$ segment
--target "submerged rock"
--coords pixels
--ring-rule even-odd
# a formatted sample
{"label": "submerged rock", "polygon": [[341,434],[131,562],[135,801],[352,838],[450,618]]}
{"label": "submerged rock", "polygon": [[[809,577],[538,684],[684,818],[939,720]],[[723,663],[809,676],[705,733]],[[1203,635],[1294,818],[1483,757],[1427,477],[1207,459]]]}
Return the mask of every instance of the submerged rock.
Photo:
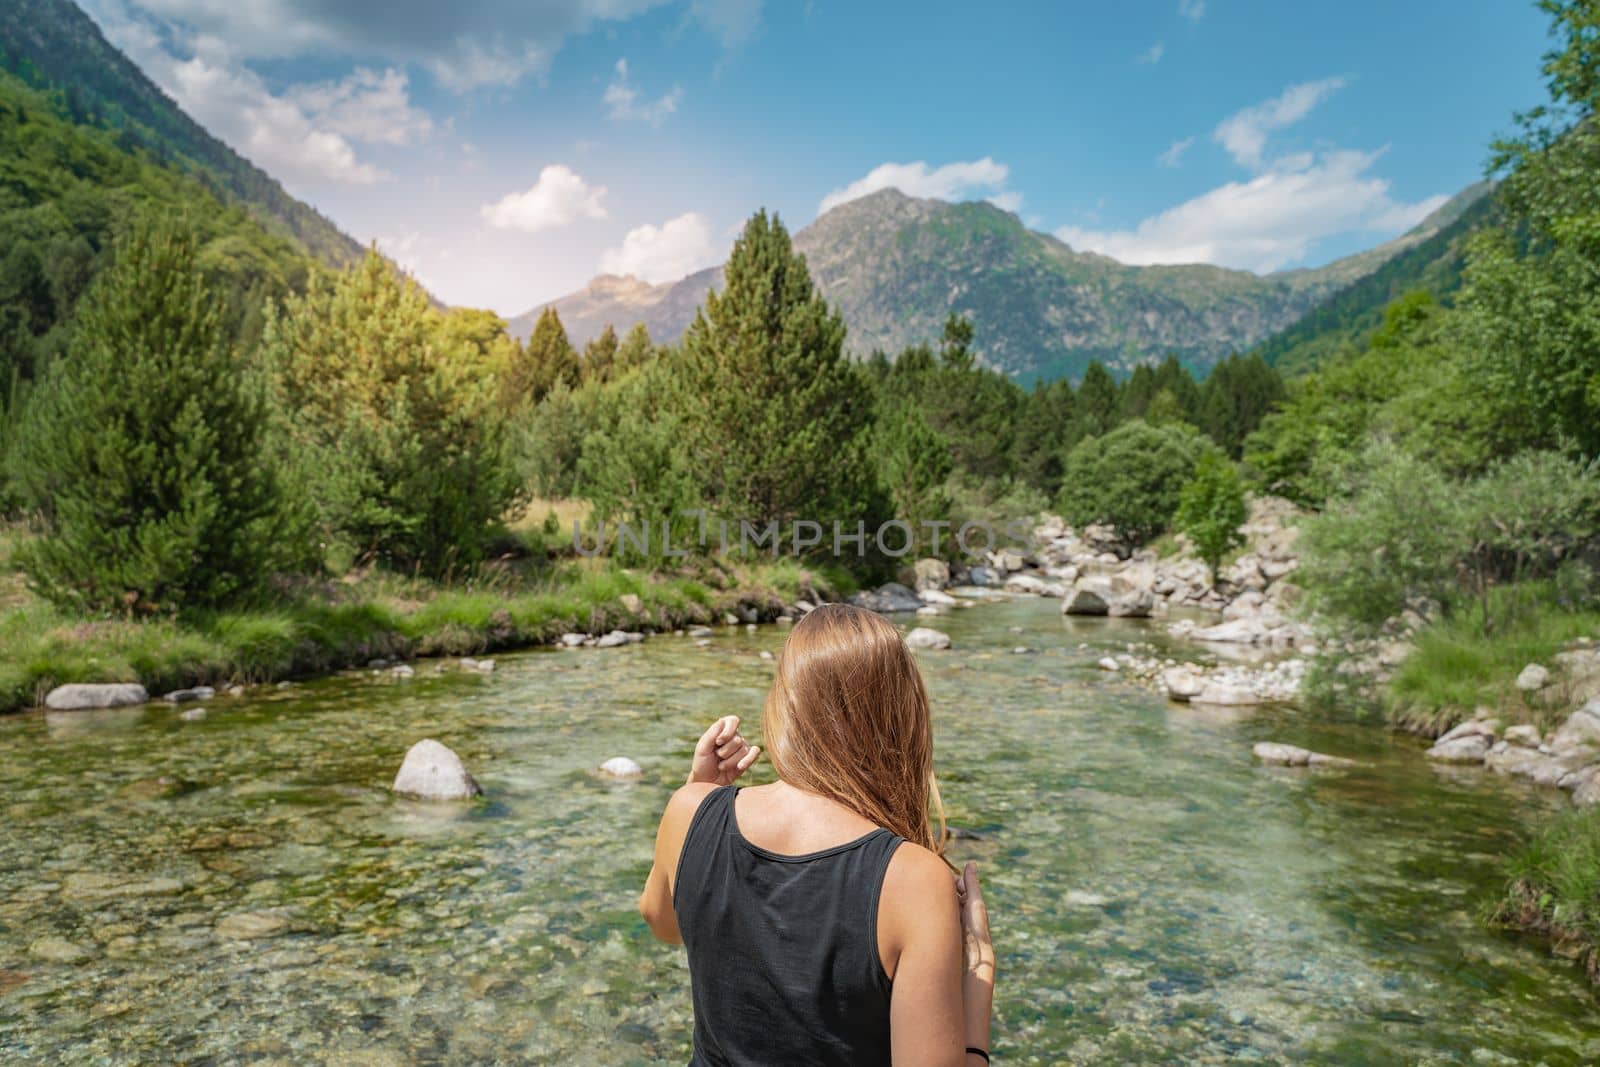
{"label": "submerged rock", "polygon": [[1251,706],[1266,703],[1266,697],[1261,693],[1251,688],[1214,681],[1207,681],[1196,695],[1190,698],[1193,703],[1229,706]]}
{"label": "submerged rock", "polygon": [[93,958],[94,953],[88,948],[78,943],[57,937],[42,937],[33,941],[28,948],[31,956],[42,961],[66,964],[74,964],[81,963]]}
{"label": "submerged rock", "polygon": [[1182,702],[1188,702],[1199,696],[1205,689],[1205,680],[1186,667],[1177,667],[1164,670],[1160,678],[1170,699]]}
{"label": "submerged rock", "polygon": [[1314,752],[1300,747],[1274,742],[1259,742],[1253,746],[1252,752],[1255,757],[1263,762],[1292,766],[1330,766],[1349,767],[1358,766],[1357,761]]}
{"label": "submerged rock", "polygon": [[94,684],[76,683],[59,686],[51,690],[46,696],[45,706],[53,710],[84,710],[110,708],[148,703],[149,696],[145,687],[136,683],[110,683]]}
{"label": "submerged rock", "polygon": [[951,648],[951,638],[945,633],[928,627],[916,627],[906,635],[905,640],[907,647],[914,649],[930,649],[939,650]]}
{"label": "submerged rock", "polygon": [[604,775],[619,779],[632,779],[641,777],[643,772],[641,767],[637,762],[630,758],[622,756],[616,756],[608,759],[599,765],[599,771]]}
{"label": "submerged rock", "polygon": [[289,918],[280,912],[268,910],[259,910],[228,915],[217,923],[215,930],[219,937],[237,940],[250,940],[278,936],[289,929]]}
{"label": "submerged rock", "polygon": [[422,739],[409,749],[392,786],[395,793],[428,800],[452,800],[467,799],[482,795],[483,790],[466,769],[459,757],[446,746],[432,739]]}
{"label": "submerged rock", "polygon": [[559,639],[559,643],[566,648],[574,648],[581,647],[589,638],[587,634],[572,632],[568,632],[561,635]]}
{"label": "submerged rock", "polygon": [[923,600],[909,588],[899,583],[890,582],[875,590],[860,592],[848,598],[850,604],[883,614],[901,612],[913,612],[924,605]]}
{"label": "submerged rock", "polygon": [[1120,671],[1121,665],[1114,658],[1107,656],[1100,659],[1097,663],[1097,667],[1103,671],[1113,672]]}
{"label": "submerged rock", "polygon": [[1454,763],[1481,763],[1493,743],[1492,736],[1480,733],[1468,733],[1460,736],[1441,738],[1425,754],[1427,758],[1441,762]]}
{"label": "submerged rock", "polygon": [[169,692],[164,696],[164,700],[173,704],[213,699],[216,692],[214,688],[209,686],[197,686],[189,688],[180,689]]}

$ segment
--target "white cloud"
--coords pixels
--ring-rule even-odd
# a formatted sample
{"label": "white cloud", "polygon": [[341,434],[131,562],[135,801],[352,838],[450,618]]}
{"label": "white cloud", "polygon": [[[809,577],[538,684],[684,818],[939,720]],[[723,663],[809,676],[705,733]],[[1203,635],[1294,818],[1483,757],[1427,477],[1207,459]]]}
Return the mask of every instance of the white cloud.
{"label": "white cloud", "polygon": [[1159,155],[1158,161],[1163,167],[1175,168],[1180,165],[1182,157],[1195,142],[1196,138],[1191,136],[1174,142]]}
{"label": "white cloud", "polygon": [[1440,195],[1412,203],[1399,202],[1390,195],[1390,182],[1369,172],[1382,153],[1337,149],[1314,161],[1302,156],[1281,161],[1246,181],[1231,182],[1146,219],[1130,230],[1094,230],[1064,225],[1054,235],[1076,248],[1101,252],[1128,264],[1181,263],[1210,263],[1265,273],[1301,261],[1322,238],[1355,231],[1390,234],[1409,229],[1446,200]]}
{"label": "white cloud", "polygon": [[1214,139],[1226,149],[1240,165],[1254,169],[1261,166],[1268,133],[1298,122],[1323,100],[1346,84],[1344,78],[1332,77],[1287,87],[1278,97],[1241,110],[1223,120],[1214,131]]}
{"label": "white cloud", "polygon": [[[510,86],[530,74],[544,73],[566,39],[606,24],[621,23],[671,0],[474,0],[464,3],[441,3],[424,0],[174,0],[86,0],[94,8],[119,12],[124,1],[180,27],[224,40],[235,54],[247,59],[291,57],[313,53],[425,66],[443,86],[459,93],[485,86]],[[758,28],[762,10],[761,0],[692,0],[685,17],[730,49],[749,39]]]}
{"label": "white cloud", "polygon": [[1135,58],[1137,63],[1152,65],[1158,63],[1164,55],[1164,42],[1157,41],[1148,49]]}
{"label": "white cloud", "polygon": [[618,120],[639,120],[657,127],[669,115],[675,112],[683,94],[681,88],[676,87],[654,101],[640,102],[638,91],[629,83],[627,61],[625,57],[615,63],[616,79],[608,85],[603,95],[603,101],[608,106],[610,118]]}
{"label": "white cloud", "polygon": [[341,82],[303,86],[282,94],[274,94],[261,77],[240,62],[224,41],[198,34],[187,41],[187,59],[174,54],[151,26],[127,17],[108,15],[101,21],[106,33],[194,119],[254,163],[292,187],[323,184],[369,185],[390,177],[383,169],[359,159],[350,139],[398,143],[425,135],[432,126],[426,114],[409,106],[405,76],[399,72],[358,70]]}
{"label": "white cloud", "polygon": [[426,113],[411,106],[408,96],[408,77],[402,72],[391,68],[381,73],[359,68],[340,82],[302,85],[291,88],[285,95],[315,120],[319,127],[363,142],[404,145],[426,137],[433,129],[432,121]]}
{"label": "white cloud", "polygon": [[895,188],[910,196],[948,200],[968,198],[974,193],[985,194],[1005,209],[1015,211],[1021,205],[1021,196],[1003,189],[1010,172],[1006,165],[985,157],[979,160],[950,163],[933,169],[924,161],[908,163],[883,163],[863,177],[843,187],[829,192],[820,203],[818,213],[824,213],[839,205],[887,188]]}
{"label": "white cloud", "polygon": [[526,191],[508,194],[496,203],[483,205],[479,213],[492,226],[503,229],[515,229],[530,233],[563,226],[585,219],[604,219],[609,216],[603,203],[605,187],[591,187],[576,173],[564,165],[553,164],[543,167],[535,184]]}
{"label": "white cloud", "polygon": [[1206,9],[1206,0],[1179,0],[1178,7],[1179,15],[1193,22],[1197,22],[1204,17]]}
{"label": "white cloud", "polygon": [[604,251],[599,268],[607,274],[631,275],[652,283],[676,280],[717,263],[725,251],[713,243],[710,224],[704,216],[691,212],[669,220],[659,226],[647,224],[628,231],[620,246]]}

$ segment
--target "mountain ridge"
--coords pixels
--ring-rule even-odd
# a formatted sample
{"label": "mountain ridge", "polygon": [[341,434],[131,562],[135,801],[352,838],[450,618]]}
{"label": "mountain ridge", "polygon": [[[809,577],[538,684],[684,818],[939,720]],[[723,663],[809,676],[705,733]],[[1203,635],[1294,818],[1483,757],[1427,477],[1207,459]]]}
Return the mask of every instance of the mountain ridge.
{"label": "mountain ridge", "polygon": [[[1099,253],[1075,250],[1052,235],[1027,229],[1017,216],[984,201],[955,203],[909,196],[895,189],[881,190],[833,208],[793,234],[819,288],[840,309],[849,328],[848,348],[859,357],[878,349],[893,354],[936,337],[947,313],[954,311],[973,317],[979,357],[1025,382],[1060,377],[1078,378],[1092,358],[1124,372],[1143,362],[1173,354],[1201,372],[1233,352],[1246,350],[1287,328],[1326,298],[1448,226],[1481,192],[1467,189],[1402,236],[1318,268],[1302,268],[1265,275],[1207,264],[1130,266]],[[674,341],[686,329],[708,290],[721,284],[721,267],[712,267],[676,281],[652,285],[634,278],[601,275],[579,290],[509,319],[511,332],[525,338],[542,309],[554,306],[574,341],[581,344],[609,324],[620,332],[642,321],[657,341]]]}

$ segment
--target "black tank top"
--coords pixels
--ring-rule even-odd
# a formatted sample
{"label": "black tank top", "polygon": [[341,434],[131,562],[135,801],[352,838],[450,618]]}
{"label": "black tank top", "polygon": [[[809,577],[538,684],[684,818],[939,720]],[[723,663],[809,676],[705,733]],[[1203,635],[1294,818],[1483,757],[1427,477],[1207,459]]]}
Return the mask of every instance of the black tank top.
{"label": "black tank top", "polygon": [[887,865],[903,839],[881,828],[849,843],[793,857],[767,851],[742,838],[733,812],[738,786],[725,786],[707,796],[693,818],[682,849],[673,892],[675,914],[688,956],[695,1019],[692,1067],[740,1067],[775,1064],[840,1065],[890,1064],[890,981],[881,964],[877,936],[878,901]]}

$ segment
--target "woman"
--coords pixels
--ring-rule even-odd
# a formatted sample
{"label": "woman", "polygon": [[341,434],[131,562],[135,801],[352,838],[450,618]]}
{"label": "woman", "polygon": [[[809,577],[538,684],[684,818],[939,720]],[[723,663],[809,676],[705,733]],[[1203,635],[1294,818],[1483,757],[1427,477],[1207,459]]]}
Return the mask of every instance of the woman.
{"label": "woman", "polygon": [[[744,790],[732,784],[761,754],[739,734],[737,716],[715,722],[698,741],[687,784],[674,793],[662,818],[640,910],[658,939],[687,946],[695,1016],[693,1066],[765,1064],[975,1065],[987,1062],[995,960],[974,863],[955,879],[942,855],[944,823],[932,770],[932,736],[926,692],[914,660],[894,627],[874,613],[842,605],[824,605],[798,622],[785,645],[765,706],[763,729],[779,781]],[[929,804],[940,814],[937,832],[930,822]]]}

